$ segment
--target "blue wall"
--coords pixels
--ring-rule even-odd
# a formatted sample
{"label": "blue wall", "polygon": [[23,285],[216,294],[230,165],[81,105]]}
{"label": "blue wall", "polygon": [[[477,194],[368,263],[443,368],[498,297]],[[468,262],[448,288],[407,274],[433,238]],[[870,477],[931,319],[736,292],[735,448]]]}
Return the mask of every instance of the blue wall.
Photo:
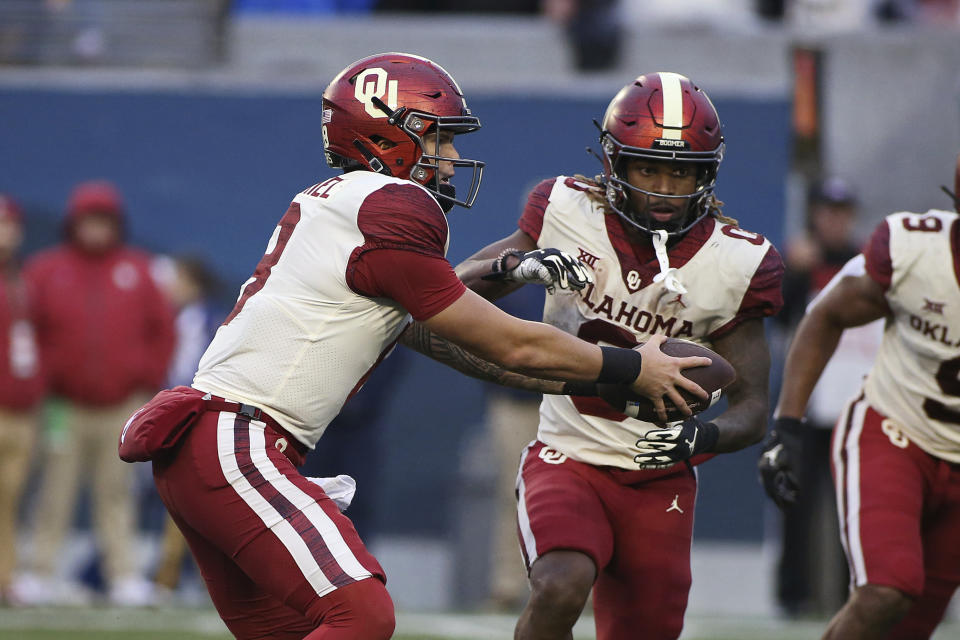
{"label": "blue wall", "polygon": [[[128,199],[132,242],[157,251],[199,253],[207,256],[234,289],[249,276],[289,199],[302,188],[334,173],[322,161],[319,94],[307,95],[68,91],[0,89],[0,188],[21,200],[28,212],[28,250],[56,240],[63,206],[71,185],[80,180],[105,176],[117,182]],[[459,449],[465,435],[478,428],[483,416],[483,386],[418,356],[408,358],[404,375],[391,382],[377,441],[369,444],[384,451],[383,473],[389,480],[376,496],[381,530],[439,535],[451,525]],[[451,214],[450,260],[455,263],[480,247],[511,232],[526,190],[541,179],[561,173],[594,173],[599,166],[583,149],[594,142],[596,131],[590,120],[602,116],[606,100],[591,99],[471,96],[471,106],[485,127],[457,144],[462,156],[483,159],[488,164],[477,205],[470,212],[457,208]],[[724,122],[728,146],[716,193],[745,228],[763,233],[779,244],[783,233],[784,185],[788,162],[788,104],[779,100],[720,99],[715,102]],[[762,499],[754,478],[754,450],[718,458],[703,466],[697,532],[700,537],[759,538]]]}

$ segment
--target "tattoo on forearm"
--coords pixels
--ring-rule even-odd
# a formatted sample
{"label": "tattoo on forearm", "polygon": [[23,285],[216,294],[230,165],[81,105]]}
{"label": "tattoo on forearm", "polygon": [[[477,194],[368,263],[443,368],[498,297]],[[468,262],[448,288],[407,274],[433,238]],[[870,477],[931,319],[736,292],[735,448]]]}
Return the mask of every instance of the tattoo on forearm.
{"label": "tattoo on forearm", "polygon": [[466,375],[503,386],[526,390],[533,392],[549,394],[561,394],[564,382],[535,378],[512,372],[496,364],[475,356],[464,349],[431,332],[419,323],[414,323],[405,330],[400,339],[400,343]]}

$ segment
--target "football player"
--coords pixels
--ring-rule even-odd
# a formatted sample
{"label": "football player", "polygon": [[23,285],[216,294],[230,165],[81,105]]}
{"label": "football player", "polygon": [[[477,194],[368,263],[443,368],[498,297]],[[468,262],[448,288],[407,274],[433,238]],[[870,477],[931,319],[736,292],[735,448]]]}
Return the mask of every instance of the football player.
{"label": "football player", "polygon": [[680,634],[691,580],[690,550],[697,479],[692,467],[717,453],[739,450],[761,439],[767,410],[769,354],[762,320],[781,308],[782,259],[770,242],[723,215],[713,191],[725,148],[719,117],[708,96],[689,79],[675,73],[652,73],[638,77],[612,99],[599,132],[604,173],[595,179],[563,175],[541,182],[530,194],[514,233],[486,247],[458,267],[457,272],[469,286],[486,297],[498,298],[531,281],[552,285],[523,269],[528,259],[550,246],[577,258],[593,276],[582,290],[557,288],[546,299],[543,321],[595,344],[631,347],[667,336],[695,341],[714,349],[734,366],[739,378],[728,388],[729,408],[711,424],[692,417],[681,423],[656,424],[627,417],[595,397],[544,395],[537,439],[523,452],[517,486],[520,541],[533,591],[516,627],[516,639],[568,638],[592,588],[598,639],[675,638]]}
{"label": "football player", "polygon": [[[850,400],[833,431],[832,462],[841,537],[851,576],[850,595],[822,637],[831,640],[917,640],[931,637],[960,581],[960,554],[956,551],[960,532],[960,380],[960,218],[955,212],[932,210],[922,213],[894,212],[877,226],[862,253],[831,283],[829,291],[814,303],[800,322],[787,356],[773,427],[765,440],[759,466],[763,486],[781,508],[794,504],[798,489],[794,466],[803,454],[800,444],[807,402],[843,331],[884,317],[887,321],[879,352],[859,394]],[[960,157],[955,181],[960,188]]]}
{"label": "football player", "polygon": [[[343,70],[323,92],[322,137],[328,163],[345,171],[296,194],[269,241],[265,254],[202,358],[191,389],[182,387],[160,394],[127,423],[120,449],[144,442],[147,459],[153,459],[155,480],[163,501],[190,545],[220,615],[237,639],[375,640],[391,637],[395,617],[382,570],[333,500],[347,501],[353,488],[340,479],[319,485],[296,472],[306,453],[317,445],[327,425],[381,359],[388,355],[412,315],[431,331],[479,357],[518,372],[589,385],[595,381],[625,384],[663,407],[664,398],[679,400],[680,388],[704,395],[703,389],[682,377],[682,367],[709,364],[706,358],[670,358],[661,353],[655,340],[639,350],[595,346],[548,325],[514,319],[463,286],[445,257],[449,236],[444,212],[454,204],[470,207],[476,196],[484,163],[460,158],[453,138],[481,128],[454,79],[434,62],[413,55],[393,53],[364,58]],[[576,261],[554,253],[533,259],[532,268],[576,276]],[[457,193],[453,179],[458,170],[467,177],[465,193]]]}

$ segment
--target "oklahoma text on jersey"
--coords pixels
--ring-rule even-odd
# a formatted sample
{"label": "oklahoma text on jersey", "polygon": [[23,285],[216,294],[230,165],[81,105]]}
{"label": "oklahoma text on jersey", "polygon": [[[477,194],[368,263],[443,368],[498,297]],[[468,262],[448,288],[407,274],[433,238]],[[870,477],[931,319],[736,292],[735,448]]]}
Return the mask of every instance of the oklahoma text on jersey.
{"label": "oklahoma text on jersey", "polygon": [[[587,256],[596,282],[581,292],[558,292],[545,298],[544,321],[590,342],[632,348],[653,333],[687,339],[707,345],[746,319],[770,316],[781,306],[780,281],[784,265],[772,244],[760,235],[721,222],[708,215],[668,249],[670,267],[676,268],[687,293],[672,292],[661,282],[654,281],[660,270],[651,242],[631,242],[621,220],[587,197],[587,186],[573,178],[561,176],[541,183],[532,193],[518,225],[542,247],[554,247],[574,255]],[[596,398],[547,395],[543,399],[538,439],[580,461],[595,465],[635,469],[636,440],[654,425],[626,417]]]}

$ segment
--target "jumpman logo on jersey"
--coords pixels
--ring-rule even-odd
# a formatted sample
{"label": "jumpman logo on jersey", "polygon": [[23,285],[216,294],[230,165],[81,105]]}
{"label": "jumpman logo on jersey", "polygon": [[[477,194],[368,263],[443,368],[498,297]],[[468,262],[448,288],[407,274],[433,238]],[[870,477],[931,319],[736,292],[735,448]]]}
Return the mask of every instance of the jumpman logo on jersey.
{"label": "jumpman logo on jersey", "polygon": [[686,308],[687,306],[682,299],[683,293],[678,293],[674,299],[668,302],[668,304],[679,304],[682,308]]}
{"label": "jumpman logo on jersey", "polygon": [[923,311],[927,311],[938,314],[943,315],[944,311],[945,303],[932,301],[924,297],[924,306]]}
{"label": "jumpman logo on jersey", "polygon": [[681,514],[685,512],[680,508],[678,502],[679,496],[680,495],[676,494],[670,506],[666,510],[666,512],[675,511],[679,511]]}

